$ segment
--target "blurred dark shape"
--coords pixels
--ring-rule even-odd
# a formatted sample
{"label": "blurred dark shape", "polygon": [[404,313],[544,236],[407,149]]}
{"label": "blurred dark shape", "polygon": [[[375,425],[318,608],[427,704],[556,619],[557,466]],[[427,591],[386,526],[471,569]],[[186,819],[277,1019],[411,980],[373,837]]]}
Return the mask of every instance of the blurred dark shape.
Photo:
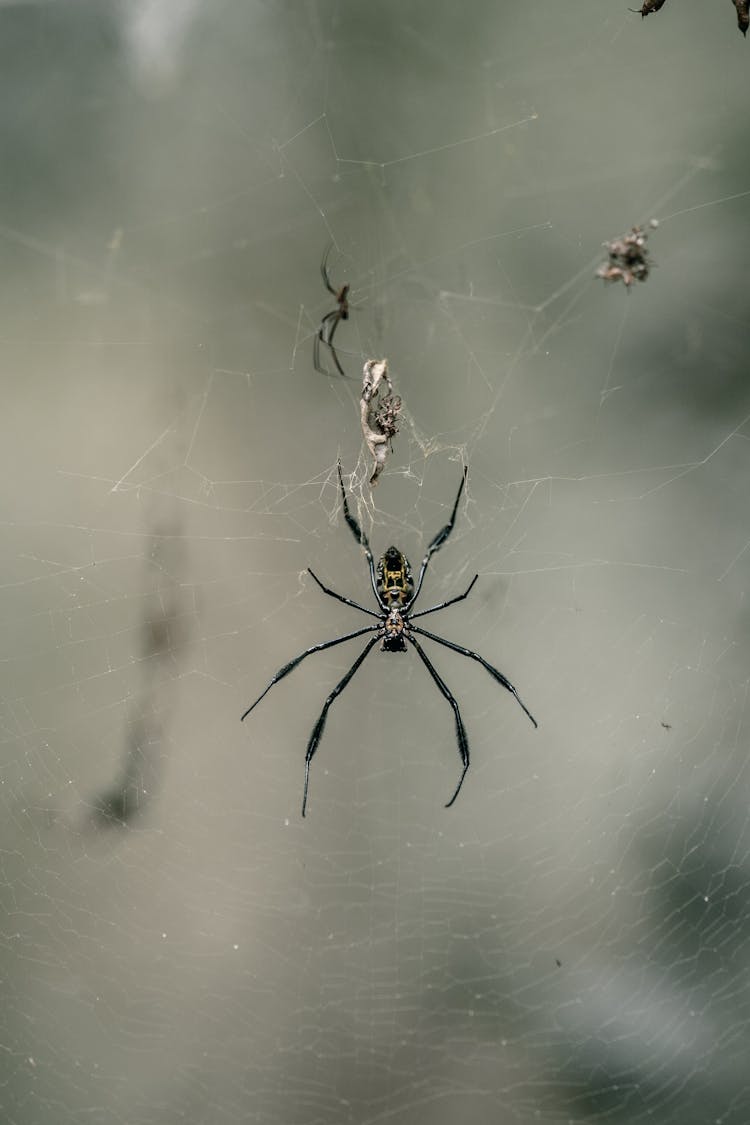
{"label": "blurred dark shape", "polygon": [[131,706],[121,768],[115,782],[91,801],[93,819],[98,826],[125,826],[141,816],[158,790],[165,755],[162,750],[165,722],[172,709],[173,684],[177,670],[176,663],[186,641],[185,617],[181,613],[180,588],[173,574],[182,558],[175,556],[175,544],[181,556],[182,537],[179,528],[172,526],[154,531],[146,557],[150,571],[155,568],[158,576],[156,588],[147,596],[140,630],[141,648],[139,663],[145,679]]}
{"label": "blurred dark shape", "polygon": [[161,731],[156,723],[152,726],[153,719],[140,718],[130,722],[121,774],[112,787],[106,790],[92,801],[92,811],[95,821],[102,826],[123,826],[133,821],[144,809],[157,787],[160,771],[159,750],[161,743]]}

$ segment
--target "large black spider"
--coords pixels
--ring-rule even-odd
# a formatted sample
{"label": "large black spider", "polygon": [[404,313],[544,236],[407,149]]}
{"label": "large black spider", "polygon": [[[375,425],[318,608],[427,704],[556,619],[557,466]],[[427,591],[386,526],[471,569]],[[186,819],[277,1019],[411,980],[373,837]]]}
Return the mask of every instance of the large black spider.
{"label": "large black spider", "polygon": [[337,370],[342,377],[349,378],[343,370],[333,343],[333,339],[340,320],[348,320],[350,308],[348,301],[348,295],[351,284],[347,283],[338,289],[334,288],[329,275],[327,265],[328,258],[333,245],[332,241],[326,248],[320,267],[320,271],[325,287],[337,302],[335,309],[323,316],[317,332],[314,338],[313,353],[314,368],[317,372],[326,375],[330,374],[322,365],[320,359],[320,343],[326,344],[329,349]]}
{"label": "large black spider", "polygon": [[310,764],[322,737],[329,708],[346,687],[377,641],[381,639],[381,651],[405,653],[407,641],[413,646],[439,689],[454,711],[458,746],[463,768],[456,788],[445,807],[450,807],[457,798],[469,765],[469,744],[457,702],[416,638],[415,633],[478,662],[513,695],[534,726],[538,725],[509,680],[477,653],[412,624],[415,619],[436,612],[465,599],[479,577],[476,573],[465,592],[415,614],[411,610],[419,595],[430,558],[445,543],[453,528],[467,473],[465,467],[449,521],[434,537],[427,548],[415,587],[409,561],[395,546],[389,547],[379,561],[376,569],[367,537],[350,512],[339,463],[338,470],[345,519],[355,538],[364,549],[368,564],[371,586],[380,611],[376,612],[326,587],[308,567],[309,573],[324,593],[377,619],[378,623],[310,647],[279,670],[261,694],[242,716],[243,721],[273,686],[291,672],[308,656],[370,632],[375,633],[347,672],[328,696],[310,736],[306,752],[302,815],[306,813]]}

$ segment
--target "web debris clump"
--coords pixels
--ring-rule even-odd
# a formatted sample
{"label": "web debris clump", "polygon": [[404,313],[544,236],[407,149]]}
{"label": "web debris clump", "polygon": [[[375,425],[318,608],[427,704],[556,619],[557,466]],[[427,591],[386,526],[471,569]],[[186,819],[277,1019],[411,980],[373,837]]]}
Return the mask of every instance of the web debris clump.
{"label": "web debris clump", "polygon": [[644,0],[641,9],[629,9],[629,11],[639,14],[644,18],[648,15],[659,11],[667,0]]}
{"label": "web debris clump", "polygon": [[[629,233],[604,244],[608,252],[608,260],[597,269],[596,276],[608,282],[622,281],[628,289],[636,280],[642,282],[647,279],[653,264],[646,245],[648,234],[641,226],[634,226]],[[657,220],[650,220],[649,227],[654,230],[658,225]]]}
{"label": "web debris clump", "polygon": [[[365,442],[374,461],[374,469],[369,482],[371,488],[375,485],[384,467],[389,452],[392,452],[392,439],[398,432],[398,420],[402,405],[401,397],[393,393],[393,388],[388,371],[388,359],[377,360],[370,359],[365,362],[363,369],[363,382],[360,403],[361,428]],[[379,400],[380,384],[385,383],[389,393]]]}

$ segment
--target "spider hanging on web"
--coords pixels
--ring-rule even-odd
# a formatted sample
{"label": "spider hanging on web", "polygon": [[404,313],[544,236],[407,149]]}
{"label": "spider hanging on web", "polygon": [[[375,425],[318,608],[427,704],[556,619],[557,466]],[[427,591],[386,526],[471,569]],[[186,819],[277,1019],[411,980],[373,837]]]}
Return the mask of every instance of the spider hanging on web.
{"label": "spider hanging on web", "polygon": [[337,327],[342,320],[348,320],[350,308],[348,298],[351,284],[347,283],[337,289],[332,285],[327,265],[329,255],[333,245],[331,241],[325,250],[320,267],[321,275],[326,288],[336,301],[336,308],[324,315],[314,338],[313,351],[313,357],[314,367],[317,372],[326,375],[330,373],[321,365],[320,354],[320,344],[324,343],[328,347],[337,370],[342,377],[349,378],[344,371],[339,360],[333,341]]}
{"label": "spider hanging on web", "polygon": [[438,531],[429,544],[415,585],[408,559],[394,546],[388,548],[375,567],[367,536],[350,512],[339,462],[338,471],[345,520],[356,540],[363,547],[368,564],[370,583],[379,611],[366,608],[357,602],[330,589],[308,568],[310,575],[325,594],[376,619],[376,623],[310,647],[281,668],[256,700],[243,713],[241,720],[246,718],[273,686],[295,669],[307,656],[369,633],[374,633],[347,672],[329,694],[310,735],[306,751],[302,817],[306,814],[310,764],[322,737],[328,712],[335,699],[342,693],[377,642],[381,641],[380,650],[391,653],[407,652],[407,642],[413,646],[439,690],[454,711],[457,743],[462,764],[462,771],[455,789],[445,807],[450,807],[458,796],[470,763],[468,739],[457,701],[417,639],[417,634],[479,663],[499,683],[512,694],[535,728],[538,724],[513,685],[503,674],[475,652],[413,624],[416,619],[441,610],[467,598],[478,578],[477,573],[464,592],[418,613],[411,612],[420,592],[430,558],[447,540],[453,529],[467,473],[464,469],[449,521]]}

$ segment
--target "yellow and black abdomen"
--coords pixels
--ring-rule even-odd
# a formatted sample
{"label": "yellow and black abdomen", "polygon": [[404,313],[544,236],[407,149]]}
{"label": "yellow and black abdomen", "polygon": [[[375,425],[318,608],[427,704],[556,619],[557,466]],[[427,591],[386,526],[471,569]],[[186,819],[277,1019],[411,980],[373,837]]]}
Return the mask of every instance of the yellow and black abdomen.
{"label": "yellow and black abdomen", "polygon": [[377,588],[379,594],[386,605],[405,605],[412,597],[414,586],[410,565],[407,558],[396,548],[391,546],[379,560],[377,568]]}

